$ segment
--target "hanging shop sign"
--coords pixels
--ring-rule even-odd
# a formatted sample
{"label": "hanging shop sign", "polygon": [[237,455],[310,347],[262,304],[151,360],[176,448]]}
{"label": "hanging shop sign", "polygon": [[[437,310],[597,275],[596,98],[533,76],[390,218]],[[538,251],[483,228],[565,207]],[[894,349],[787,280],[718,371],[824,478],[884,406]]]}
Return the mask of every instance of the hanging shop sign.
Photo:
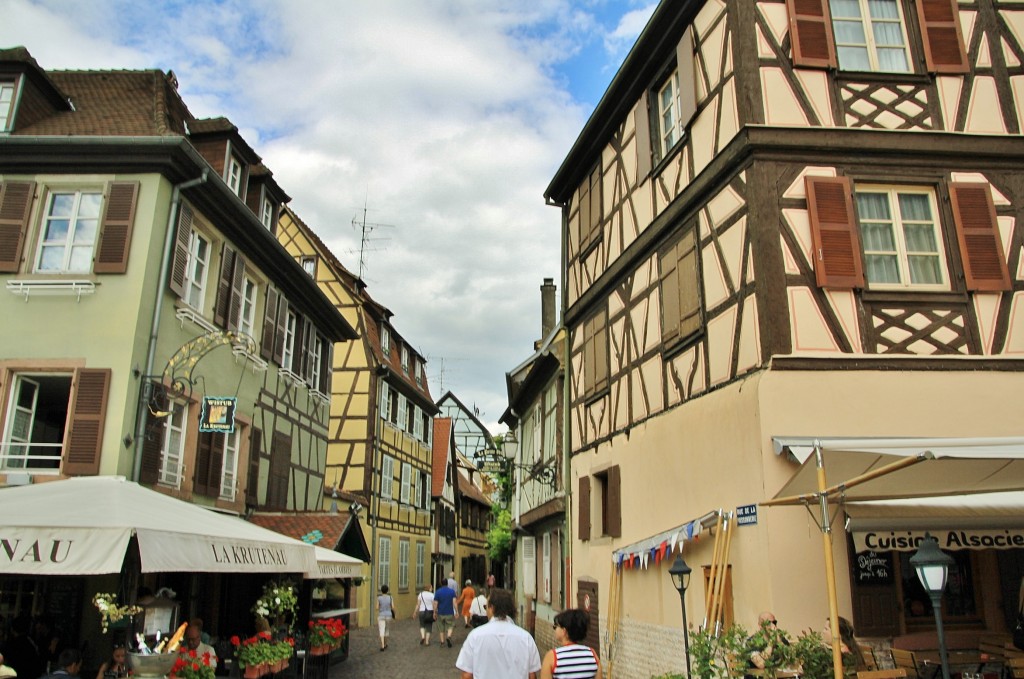
{"label": "hanging shop sign", "polygon": [[1007,529],[961,529],[939,530],[935,529],[901,530],[854,531],[852,535],[857,553],[868,551],[882,552],[891,551],[916,551],[927,532],[938,540],[939,546],[942,550],[983,549],[1015,549],[1024,548],[1024,528],[1011,528]]}
{"label": "hanging shop sign", "polygon": [[199,430],[201,432],[226,433],[233,433],[235,428],[235,419],[236,397],[205,396],[203,397]]}

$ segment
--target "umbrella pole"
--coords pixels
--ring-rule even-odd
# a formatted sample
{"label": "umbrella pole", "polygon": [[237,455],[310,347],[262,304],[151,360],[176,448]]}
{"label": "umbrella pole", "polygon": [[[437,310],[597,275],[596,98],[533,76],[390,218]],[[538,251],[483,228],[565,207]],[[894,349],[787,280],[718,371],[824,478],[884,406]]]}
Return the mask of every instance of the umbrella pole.
{"label": "umbrella pole", "polygon": [[843,679],[843,671],[838,619],[838,607],[830,516],[829,515],[827,485],[822,452],[820,446],[816,441],[815,448],[819,504],[821,513],[820,526],[822,534],[828,598],[830,627],[832,631],[832,652],[834,679]]}

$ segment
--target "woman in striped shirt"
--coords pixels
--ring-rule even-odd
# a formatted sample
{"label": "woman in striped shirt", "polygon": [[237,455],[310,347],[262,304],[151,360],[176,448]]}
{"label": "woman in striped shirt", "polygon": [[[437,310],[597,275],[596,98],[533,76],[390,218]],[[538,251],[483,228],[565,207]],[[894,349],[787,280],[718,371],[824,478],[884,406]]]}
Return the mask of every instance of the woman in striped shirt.
{"label": "woman in striped shirt", "polygon": [[581,609],[566,609],[554,617],[554,632],[556,647],[547,653],[542,663],[541,672],[541,679],[602,679],[602,674],[599,658],[593,649],[581,643],[586,637],[590,615]]}

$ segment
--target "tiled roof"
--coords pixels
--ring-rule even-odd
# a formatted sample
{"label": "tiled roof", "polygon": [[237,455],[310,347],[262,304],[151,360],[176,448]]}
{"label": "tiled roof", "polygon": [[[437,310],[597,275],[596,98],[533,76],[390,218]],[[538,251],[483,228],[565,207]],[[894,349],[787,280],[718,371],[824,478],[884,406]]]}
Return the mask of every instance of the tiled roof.
{"label": "tiled roof", "polygon": [[488,507],[492,504],[490,500],[486,498],[480,489],[461,473],[456,476],[458,476],[459,492],[463,497],[467,497],[480,503]]}
{"label": "tiled roof", "polygon": [[334,549],[338,544],[351,515],[346,511],[340,511],[336,514],[325,512],[290,513],[255,513],[248,519],[253,523],[281,534],[329,549]]}
{"label": "tiled roof", "polygon": [[238,128],[225,117],[214,117],[216,118],[196,119],[189,123],[189,130],[191,134],[199,134],[215,132],[236,132]]}
{"label": "tiled roof", "polygon": [[168,82],[168,76],[159,70],[138,71],[51,71],[47,74],[55,85],[68,96],[75,110],[58,112],[22,129],[16,130],[16,134],[37,135],[155,136],[184,135],[183,117],[189,115],[180,100],[171,103],[168,97],[178,97]]}
{"label": "tiled roof", "polygon": [[432,479],[432,496],[437,497],[442,496],[447,476],[447,471],[451,453],[450,445],[451,441],[452,419],[439,417],[433,419],[433,430]]}

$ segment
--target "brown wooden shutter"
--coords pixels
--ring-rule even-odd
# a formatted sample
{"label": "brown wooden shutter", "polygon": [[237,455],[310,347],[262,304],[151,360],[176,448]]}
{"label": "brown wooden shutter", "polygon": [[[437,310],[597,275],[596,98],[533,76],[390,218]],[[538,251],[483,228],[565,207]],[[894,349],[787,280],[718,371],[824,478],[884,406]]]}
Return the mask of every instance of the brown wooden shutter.
{"label": "brown wooden shutter", "polygon": [[[279,366],[291,370],[293,366],[286,366],[282,365],[283,356],[285,344],[287,337],[287,322],[289,310],[289,305],[287,299],[280,294],[278,303],[276,323],[276,330],[273,359]],[[294,337],[293,344],[292,360],[294,366]]]}
{"label": "brown wooden shutter", "polygon": [[848,177],[815,177],[807,176],[805,180],[809,216],[814,250],[813,255],[817,284],[821,287],[836,288],[862,288],[864,284],[863,266],[857,225],[852,200],[852,185]]}
{"label": "brown wooden shutter", "polygon": [[268,286],[267,290],[265,311],[261,341],[260,356],[268,361],[273,357],[275,342],[277,309],[279,300],[279,295],[276,289]]}
{"label": "brown wooden shutter", "polygon": [[786,0],[790,23],[790,35],[792,47],[792,57],[794,65],[799,66],[824,68],[836,66],[836,54],[828,4],[828,0]]}
{"label": "brown wooden shutter", "polygon": [[258,505],[258,482],[260,462],[260,453],[262,442],[262,430],[253,426],[251,432],[249,450],[248,475],[246,486],[245,499],[247,504],[254,505]]}
{"label": "brown wooden shutter", "polygon": [[68,418],[69,425],[65,437],[62,471],[65,475],[96,475],[99,470],[106,407],[111,375],[111,369],[82,369],[75,370],[73,391]]}
{"label": "brown wooden shutter", "polygon": [[245,259],[240,253],[236,253],[232,276],[230,300],[227,314],[227,329],[233,332],[237,332],[239,328],[239,322],[245,294]]}
{"label": "brown wooden shutter", "polygon": [[921,28],[927,69],[934,73],[966,73],[970,70],[961,30],[957,0],[915,0]]}
{"label": "brown wooden shutter", "polygon": [[35,182],[7,182],[0,185],[0,272],[13,273],[19,270],[35,188]]}
{"label": "brown wooden shutter", "polygon": [[214,321],[220,326],[226,328],[231,302],[233,275],[237,254],[235,250],[225,243],[222,249],[221,265],[214,308]]}
{"label": "brown wooden shutter", "polygon": [[696,75],[694,55],[693,28],[691,24],[686,30],[677,47],[677,67],[680,109],[679,114],[679,124],[685,128],[697,109]]}
{"label": "brown wooden shutter", "polygon": [[169,286],[172,291],[180,297],[184,297],[186,276],[189,257],[189,242],[194,220],[194,212],[188,204],[181,202],[179,209],[179,217],[176,229],[174,247],[174,255],[170,273]]}
{"label": "brown wooden shutter", "polygon": [[198,437],[194,478],[194,491],[209,496],[218,497],[220,493],[221,474],[223,462],[223,448],[226,435],[209,432],[201,432]]}
{"label": "brown wooden shutter", "polygon": [[126,272],[140,183],[136,182],[111,182],[108,187],[107,196],[94,266],[94,273],[122,274]]}
{"label": "brown wooden shutter", "polygon": [[698,269],[697,247],[698,243],[696,225],[682,235],[677,246],[678,261],[677,270],[679,278],[679,306],[680,310],[679,321],[679,337],[686,337],[700,329],[701,323],[700,311],[701,307],[700,289]]}
{"label": "brown wooden shutter", "polygon": [[614,537],[620,537],[622,531],[621,522],[621,479],[619,466],[615,465],[606,470],[605,485],[606,496],[603,501],[608,504],[605,514],[608,519],[608,525],[604,527],[604,534]]}
{"label": "brown wooden shutter", "polygon": [[678,339],[680,324],[678,258],[679,242],[675,242],[669,246],[663,249],[659,256],[660,271],[660,292],[662,307],[662,340],[666,345]]}
{"label": "brown wooden shutter", "polygon": [[280,432],[273,432],[270,455],[271,456],[266,503],[268,509],[282,510],[287,508],[288,490],[291,462],[291,452],[292,442],[291,437]]}
{"label": "brown wooden shutter", "polygon": [[975,291],[1005,291],[1011,289],[1010,277],[1001,242],[996,214],[988,183],[952,183],[950,187],[951,204],[964,266],[965,281],[968,289]]}
{"label": "brown wooden shutter", "polygon": [[147,484],[154,484],[158,481],[168,416],[158,417],[153,412],[166,412],[170,410],[170,402],[165,387],[157,382],[150,385],[151,394],[144,406],[147,410],[144,440],[142,442],[140,481]]}
{"label": "brown wooden shutter", "polygon": [[637,167],[635,185],[642,183],[648,176],[652,169],[652,160],[651,129],[649,109],[649,92],[645,90],[634,110],[635,136]]}
{"label": "brown wooden shutter", "polygon": [[608,348],[607,311],[601,311],[595,319],[594,341],[595,389],[597,391],[607,388],[609,376],[609,353]]}
{"label": "brown wooden shutter", "polygon": [[589,476],[584,476],[579,479],[578,498],[578,536],[581,541],[585,541],[590,540],[591,534],[591,480]]}

